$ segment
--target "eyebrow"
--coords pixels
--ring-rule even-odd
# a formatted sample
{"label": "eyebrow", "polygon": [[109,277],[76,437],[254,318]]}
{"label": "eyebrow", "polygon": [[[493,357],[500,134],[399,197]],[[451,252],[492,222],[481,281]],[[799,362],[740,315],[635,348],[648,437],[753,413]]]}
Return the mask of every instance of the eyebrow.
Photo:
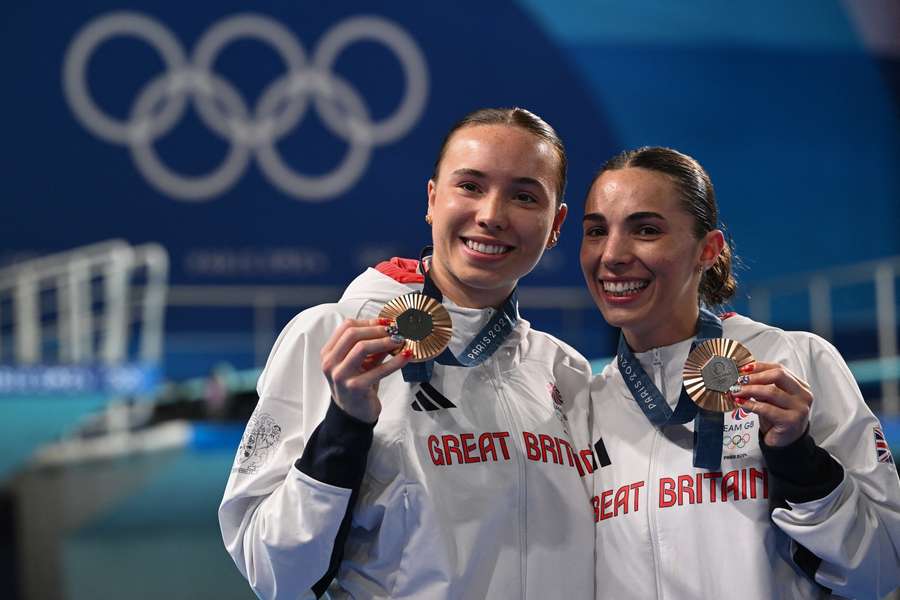
{"label": "eyebrow", "polygon": [[[484,179],[488,178],[487,174],[476,169],[468,168],[461,168],[452,172],[451,175],[464,176],[469,176]],[[531,177],[517,177],[512,180],[515,183],[522,185],[532,185],[543,189],[544,187],[540,181]]]}
{"label": "eyebrow", "polygon": [[[633,213],[626,217],[626,222],[631,222],[640,221],[648,219],[654,219],[665,220],[664,216],[658,213],[650,211],[643,211],[639,212]],[[583,221],[602,222],[606,222],[606,217],[600,213],[588,213],[583,216]]]}

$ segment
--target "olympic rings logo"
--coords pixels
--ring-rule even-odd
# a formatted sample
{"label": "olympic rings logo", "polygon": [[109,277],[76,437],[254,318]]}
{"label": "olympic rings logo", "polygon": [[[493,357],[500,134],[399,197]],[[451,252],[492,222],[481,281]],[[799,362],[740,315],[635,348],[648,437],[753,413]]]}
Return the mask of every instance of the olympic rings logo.
{"label": "olympic rings logo", "polygon": [[[79,31],[66,51],[63,70],[63,92],[75,116],[86,129],[107,142],[127,146],[139,171],[152,185],[176,199],[187,201],[206,201],[229,189],[242,176],[254,152],[260,168],[271,183],[288,195],[303,201],[326,201],[349,189],[365,171],[373,148],[403,137],[418,121],[424,109],[428,90],[428,73],[423,53],[408,33],[390,21],[376,16],[356,16],[340,22],[325,34],[309,60],[302,45],[284,25],[270,17],[246,13],[225,18],[203,33],[189,60],[176,37],[157,20],[136,12],[113,12],[91,21]],[[127,120],[112,118],[96,105],[88,88],[87,67],[93,53],[108,39],[118,36],[134,36],[157,51],[167,70],[144,85],[135,98]],[[369,39],[385,45],[396,56],[405,77],[405,95],[391,115],[373,123],[366,104],[352,85],[331,70],[339,56],[350,44]],[[208,175],[188,176],[174,172],[162,162],[153,145],[176,125],[184,113],[190,98],[203,122],[213,133],[231,143],[224,161]],[[264,89],[252,111],[234,85],[211,70],[217,58],[226,46],[245,37],[269,44],[286,64],[287,72]],[[275,145],[301,121],[311,102],[327,128],[350,145],[341,163],[330,173],[314,176],[297,173],[284,162]]]}
{"label": "olympic rings logo", "polygon": [[745,447],[749,442],[751,438],[750,432],[741,434],[725,435],[723,439],[723,446],[729,450],[739,449]]}

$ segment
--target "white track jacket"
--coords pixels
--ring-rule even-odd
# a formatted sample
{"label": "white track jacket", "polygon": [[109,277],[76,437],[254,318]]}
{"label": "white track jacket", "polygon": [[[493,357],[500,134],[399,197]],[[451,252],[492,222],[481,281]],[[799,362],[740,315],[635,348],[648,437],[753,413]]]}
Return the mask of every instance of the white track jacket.
{"label": "white track jacket", "polygon": [[[859,598],[878,598],[900,585],[900,481],[877,420],[866,406],[844,360],[830,344],[811,333],[783,331],[737,315],[723,320],[723,336],[743,343],[759,361],[780,363],[811,385],[813,397],[808,435],[783,450],[760,447],[758,417],[739,409],[725,415],[721,469],[716,473],[692,467],[693,422],[657,429],[651,425],[628,391],[615,360],[596,377],[592,387],[598,469],[595,473],[594,499],[597,552],[597,599],[751,600],[828,598],[830,588],[835,595]],[[635,355],[673,408],[682,388],[682,369],[690,349],[691,339]]]}
{"label": "white track jacket", "polygon": [[[384,408],[373,431],[334,406],[320,365],[319,350],[344,318],[375,318],[384,303],[401,294],[421,290],[421,283],[401,283],[381,271],[408,282],[413,261],[394,260],[392,265],[367,270],[352,283],[338,303],[311,308],[296,316],[280,334],[258,383],[259,403],[246,429],[218,514],[226,548],[258,596],[268,599],[293,599],[321,594],[331,577],[322,580],[336,555],[337,575],[327,592],[334,597],[373,598],[499,598],[503,599],[592,598],[594,585],[593,523],[589,489],[592,460],[588,419],[589,364],[577,352],[549,335],[532,330],[523,319],[489,360],[472,368],[435,365],[430,383],[405,383],[399,371],[381,381],[378,393]],[[457,354],[480,330],[494,310],[465,309],[444,301],[454,321],[451,348]],[[351,504],[344,542],[338,532]]]}

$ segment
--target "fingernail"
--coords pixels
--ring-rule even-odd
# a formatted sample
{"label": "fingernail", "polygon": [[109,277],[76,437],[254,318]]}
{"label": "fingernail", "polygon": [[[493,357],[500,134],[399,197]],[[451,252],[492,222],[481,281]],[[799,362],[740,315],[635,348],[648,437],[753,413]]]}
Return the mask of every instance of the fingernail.
{"label": "fingernail", "polygon": [[737,397],[734,397],[733,400],[735,404],[740,406],[745,404],[746,403],[746,399]]}
{"label": "fingernail", "polygon": [[390,336],[390,340],[395,343],[404,343],[406,339],[405,337],[398,334],[393,334]]}
{"label": "fingernail", "polygon": [[389,326],[385,328],[386,333],[392,336],[399,335],[399,330],[397,326],[395,325],[389,325]]}
{"label": "fingernail", "polygon": [[749,373],[753,372],[755,367],[755,363],[750,363],[746,365],[745,365],[739,369],[739,372],[744,373]]}
{"label": "fingernail", "polygon": [[734,394],[738,394],[741,390],[741,385],[737,384],[735,384],[729,387],[729,393]]}
{"label": "fingernail", "polygon": [[391,320],[387,318],[378,318],[378,324],[382,326],[387,326],[391,324]]}
{"label": "fingernail", "polygon": [[742,375],[738,378],[737,383],[741,385],[747,385],[750,383],[750,379],[748,375]]}
{"label": "fingernail", "polygon": [[408,348],[403,350],[401,354],[405,358],[411,358],[413,355],[413,351]]}

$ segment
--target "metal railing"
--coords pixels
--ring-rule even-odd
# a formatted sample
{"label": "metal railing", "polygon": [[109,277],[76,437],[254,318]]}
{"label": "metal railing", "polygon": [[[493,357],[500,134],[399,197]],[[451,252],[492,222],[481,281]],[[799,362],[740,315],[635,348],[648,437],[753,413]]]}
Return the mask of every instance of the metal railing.
{"label": "metal railing", "polygon": [[886,415],[900,415],[900,395],[898,391],[897,364],[898,358],[896,281],[900,272],[900,256],[881,259],[821,270],[814,272],[775,279],[754,284],[749,290],[749,305],[751,317],[759,321],[770,322],[772,302],[780,296],[803,294],[808,295],[808,311],[813,332],[829,340],[834,341],[835,310],[832,302],[835,291],[859,285],[872,286],[875,300],[875,321],[877,337],[877,359],[880,373],[882,413]]}
{"label": "metal railing", "polygon": [[[256,366],[262,366],[280,326],[276,312],[281,309],[297,310],[338,299],[343,288],[330,286],[167,286],[168,258],[164,249],[153,243],[134,247],[121,240],[112,240],[65,252],[27,261],[0,270],[0,361],[24,366],[47,362],[59,364],[113,364],[126,360],[135,323],[139,334],[136,361],[156,362],[162,357],[165,307],[205,308],[212,307],[248,308],[252,311],[253,352]],[[833,341],[837,316],[833,300],[836,292],[855,286],[871,287],[874,299],[873,313],[877,345],[860,363],[866,382],[880,381],[882,413],[900,415],[900,394],[898,390],[897,279],[900,274],[900,256],[754,283],[749,288],[748,314],[756,320],[773,323],[772,306],[782,297],[805,295],[806,311],[813,332]],[[554,311],[563,316],[561,337],[583,335],[585,324],[598,319],[591,296],[581,287],[524,287],[520,290],[520,301],[530,315],[537,311]]]}
{"label": "metal railing", "polygon": [[[161,357],[169,262],[166,250],[157,244],[132,245],[120,240],[112,240],[19,263],[0,270],[0,309],[6,308],[11,314],[8,324],[0,313],[0,362],[12,362],[21,367],[40,363],[63,364],[83,364],[95,362],[108,365],[127,361],[132,325],[137,324],[140,335],[135,359],[142,362],[157,362]],[[5,337],[13,338],[11,344],[6,343]]]}

